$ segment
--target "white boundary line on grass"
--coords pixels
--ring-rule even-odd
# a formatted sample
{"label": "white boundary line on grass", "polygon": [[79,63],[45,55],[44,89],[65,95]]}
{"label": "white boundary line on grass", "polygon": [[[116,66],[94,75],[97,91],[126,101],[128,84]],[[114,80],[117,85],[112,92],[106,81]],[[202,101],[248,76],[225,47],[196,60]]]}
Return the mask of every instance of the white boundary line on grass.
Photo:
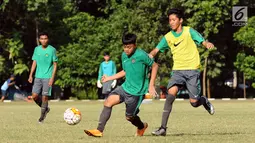
{"label": "white boundary line on grass", "polygon": [[[184,101],[184,99],[182,98],[177,98],[174,100],[179,101]],[[159,99],[159,101],[166,101],[166,99]]]}
{"label": "white boundary line on grass", "polygon": [[237,100],[246,100],[246,98],[237,98]]}
{"label": "white boundary line on grass", "polygon": [[51,102],[59,102],[61,100],[48,100]]}

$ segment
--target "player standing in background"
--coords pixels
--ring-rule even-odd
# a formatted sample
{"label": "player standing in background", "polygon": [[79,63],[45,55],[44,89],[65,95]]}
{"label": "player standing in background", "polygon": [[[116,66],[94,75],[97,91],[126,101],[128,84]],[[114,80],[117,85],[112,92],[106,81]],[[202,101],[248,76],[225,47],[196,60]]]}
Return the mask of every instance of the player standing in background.
{"label": "player standing in background", "polygon": [[203,105],[206,110],[212,115],[215,113],[214,108],[205,96],[201,96],[200,75],[199,66],[200,68],[200,58],[199,53],[197,49],[197,44],[202,44],[205,48],[210,49],[215,46],[211,43],[206,41],[198,32],[191,28],[186,26],[182,26],[183,20],[183,12],[178,9],[171,9],[168,13],[169,23],[172,30],[165,35],[161,40],[154,50],[150,51],[150,56],[153,57],[160,51],[163,52],[170,47],[174,63],[172,70],[171,77],[167,86],[168,92],[165,103],[162,116],[161,127],[155,131],[152,132],[153,135],[161,136],[165,136],[166,132],[168,119],[172,109],[172,105],[175,99],[177,94],[181,87],[185,87],[189,92],[190,102],[193,107],[198,107]]}
{"label": "player standing in background", "polygon": [[111,60],[110,61],[110,56],[109,52],[105,52],[104,54],[104,58],[105,62],[104,60],[100,65],[98,75],[97,87],[100,88],[102,88],[102,93],[105,99],[107,98],[109,94],[116,85],[117,81],[118,80],[114,80],[108,81],[104,83],[103,84],[102,86],[101,82],[102,76],[111,76],[116,74],[116,67],[115,63]]}
{"label": "player standing in background", "polygon": [[[33,74],[36,68],[35,78],[33,87],[32,92],[32,96],[36,104],[40,107],[41,107],[41,115],[39,119],[39,123],[42,123],[46,117],[47,113],[51,110],[48,106],[48,97],[51,96],[52,85],[53,85],[56,72],[57,68],[57,63],[58,59],[56,55],[56,50],[53,46],[49,45],[48,44],[49,38],[47,33],[44,32],[39,34],[39,40],[41,44],[35,48],[32,59],[33,61],[28,81],[31,83],[33,82]],[[42,97],[38,95],[40,95],[41,92]]]}

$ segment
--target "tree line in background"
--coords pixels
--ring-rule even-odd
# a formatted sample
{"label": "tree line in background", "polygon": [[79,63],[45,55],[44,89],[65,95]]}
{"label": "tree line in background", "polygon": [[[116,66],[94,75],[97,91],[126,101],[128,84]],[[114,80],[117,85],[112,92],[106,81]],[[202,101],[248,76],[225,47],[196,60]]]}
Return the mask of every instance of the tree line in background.
{"label": "tree line in background", "polygon": [[[38,32],[45,31],[49,32],[50,44],[57,48],[59,60],[57,76],[55,84],[60,86],[64,91],[64,98],[68,98],[73,93],[80,98],[94,98],[89,96],[96,94],[97,90],[96,85],[98,67],[102,59],[103,52],[109,51],[113,61],[115,61],[119,71],[121,67],[120,57],[122,50],[121,38],[124,32],[132,32],[138,35],[138,46],[144,49],[148,52],[154,48],[159,41],[170,29],[166,13],[168,9],[177,7],[183,9],[186,15],[183,25],[189,25],[198,31],[207,39],[215,44],[218,50],[206,50],[205,48],[199,47],[202,65],[201,67],[203,83],[203,94],[209,97],[242,97],[242,94],[232,94],[233,89],[224,86],[224,81],[233,78],[232,72],[237,70],[238,76],[238,83],[245,82],[255,88],[255,72],[255,14],[254,10],[255,6],[255,2],[251,0],[183,0],[85,0],[5,0],[0,8],[0,17],[1,21],[0,28],[0,66],[1,84],[12,73],[18,74],[24,84],[27,80],[31,64],[31,58],[33,53],[34,47],[38,45]],[[170,51],[165,54],[160,54],[156,59],[160,66],[158,76],[158,85],[166,85],[169,79],[172,63]],[[243,5],[248,6],[248,12],[249,20],[247,25],[243,27],[238,27],[232,26],[232,7],[235,5]],[[227,91],[231,91],[230,95]]]}

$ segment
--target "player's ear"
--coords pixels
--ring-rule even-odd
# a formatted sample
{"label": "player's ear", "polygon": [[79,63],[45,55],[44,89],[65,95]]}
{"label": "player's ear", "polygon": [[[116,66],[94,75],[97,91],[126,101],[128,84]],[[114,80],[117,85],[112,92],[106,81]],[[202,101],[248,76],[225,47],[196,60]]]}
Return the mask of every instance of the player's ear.
{"label": "player's ear", "polygon": [[180,18],[180,22],[182,25],[183,21],[183,18]]}

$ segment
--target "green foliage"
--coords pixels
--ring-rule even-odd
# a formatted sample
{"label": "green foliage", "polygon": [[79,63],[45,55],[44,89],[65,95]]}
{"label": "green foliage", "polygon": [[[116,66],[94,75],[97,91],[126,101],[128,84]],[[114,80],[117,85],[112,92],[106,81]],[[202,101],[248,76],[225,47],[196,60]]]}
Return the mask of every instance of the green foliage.
{"label": "green foliage", "polygon": [[[84,86],[88,84],[92,85],[91,84],[96,81],[97,69],[102,59],[98,58],[101,49],[103,49],[102,45],[100,45],[101,41],[102,41],[103,37],[99,35],[100,29],[96,28],[100,25],[96,25],[95,18],[86,13],[80,13],[64,20],[70,30],[70,36],[73,40],[68,45],[61,47],[59,58],[62,60],[59,60],[59,65],[60,69],[58,73],[59,79],[55,82],[62,87],[67,87],[69,86],[79,88]],[[100,42],[95,42],[98,40]]]}
{"label": "green foliage", "polygon": [[205,38],[208,38],[211,34],[215,34],[219,32],[219,28],[223,25],[225,21],[231,18],[229,11],[231,11],[233,5],[237,4],[238,0],[226,0],[222,1],[218,0],[180,0],[184,3],[181,5],[185,7],[185,12],[191,16],[193,16],[187,19],[188,25],[202,31]]}
{"label": "green foliage", "polygon": [[29,70],[28,66],[24,64],[15,64],[14,67],[14,74],[16,75],[20,75],[25,72],[28,72]]}
{"label": "green foliage", "polygon": [[26,0],[27,8],[28,11],[34,11],[38,10],[39,7],[43,5],[41,4],[47,4],[48,0]]}
{"label": "green foliage", "polygon": [[77,99],[81,100],[86,99],[91,99],[93,100],[98,99],[97,88],[95,87],[90,87],[85,90],[86,89],[79,89],[74,92],[75,96],[76,94]]}
{"label": "green foliage", "polygon": [[5,59],[1,54],[0,57],[0,73],[3,73],[4,71],[4,65]]}
{"label": "green foliage", "polygon": [[239,31],[234,34],[234,39],[237,41],[243,46],[250,48],[252,48],[254,51],[255,53],[255,34],[254,36],[255,30],[255,16],[254,16],[250,18],[249,19],[247,25],[241,28],[240,29]]}
{"label": "green foliage", "polygon": [[[59,65],[60,69],[58,73],[59,77],[56,83],[63,87],[70,86],[79,88],[83,86],[92,85],[96,84],[98,68],[103,59],[101,55],[105,51],[110,51],[111,57],[116,63],[119,70],[120,70],[120,56],[122,52],[122,46],[121,39],[124,32],[131,32],[137,34],[138,37],[137,46],[148,52],[154,48],[159,40],[158,32],[163,30],[160,24],[160,18],[165,17],[165,11],[167,8],[168,1],[158,2],[160,1],[138,1],[136,4],[132,1],[123,1],[123,3],[118,3],[113,0],[109,0],[105,9],[103,9],[108,17],[95,17],[83,12],[78,12],[74,15],[63,20],[64,21],[70,34],[71,42],[61,48],[59,56],[60,58]],[[165,70],[169,63],[163,64],[163,61],[162,64],[165,68],[162,68],[160,72],[169,75],[169,70]],[[168,56],[163,55],[158,59],[161,61],[166,60]],[[149,12],[154,12],[149,15],[145,14]],[[157,8],[159,7],[163,8],[160,10]]]}
{"label": "green foliage", "polygon": [[[223,27],[225,21],[231,18],[230,13],[232,6],[236,4],[239,0],[228,0],[224,1],[216,0],[200,0],[196,1],[192,0],[136,0],[107,0],[105,3],[101,1],[97,2],[100,6],[98,12],[104,14],[99,16],[91,16],[90,11],[84,12],[78,10],[79,1],[61,0],[54,1],[44,0],[4,0],[4,4],[0,7],[1,27],[0,44],[3,51],[0,57],[0,73],[3,77],[12,72],[19,74],[26,74],[30,69],[32,52],[36,44],[36,31],[48,31],[50,35],[50,44],[56,47],[59,60],[56,84],[60,85],[63,89],[71,87],[75,90],[84,89],[81,93],[77,94],[79,98],[94,98],[97,77],[99,64],[103,61],[102,53],[109,50],[112,60],[116,62],[119,72],[121,69],[121,61],[120,56],[123,50],[121,40],[123,33],[130,32],[137,34],[138,37],[137,46],[149,52],[153,49],[165,33],[166,34],[170,29],[166,13],[168,9],[175,7],[184,9],[187,16],[186,24],[192,27],[203,34],[205,38],[210,39]],[[201,54],[202,70],[204,65],[204,59],[208,57],[208,70],[207,74],[209,78],[213,78],[219,75],[224,64],[224,56],[216,51],[209,51],[204,48],[198,48]],[[169,75],[173,63],[170,50],[165,53],[160,54],[156,59],[160,66],[158,74],[161,82],[165,84]],[[254,47],[254,29],[251,25],[254,25],[254,20],[250,20],[250,25],[240,31],[246,31],[236,35],[236,40],[247,47]],[[251,61],[247,59],[247,63],[252,65]],[[92,1],[83,1],[83,3],[89,3]],[[239,40],[243,38],[249,40]],[[93,97],[88,96],[93,95]]]}
{"label": "green foliage", "polygon": [[[255,81],[255,55],[254,57],[255,51],[255,34],[254,36],[255,28],[255,17],[251,17],[248,21],[248,24],[240,29],[239,31],[234,34],[234,39],[240,43],[241,45],[245,47],[243,51],[239,52],[236,58],[236,62],[234,63],[237,69],[244,73],[247,79],[249,79],[253,81]],[[255,89],[255,85],[254,83],[252,85]],[[249,50],[251,49],[252,51]]]}
{"label": "green foliage", "polygon": [[23,44],[20,39],[15,38],[13,39],[7,39],[6,42],[7,42],[6,44],[8,48],[9,55],[9,59],[14,60],[15,57],[19,57],[21,53],[23,48]]}

